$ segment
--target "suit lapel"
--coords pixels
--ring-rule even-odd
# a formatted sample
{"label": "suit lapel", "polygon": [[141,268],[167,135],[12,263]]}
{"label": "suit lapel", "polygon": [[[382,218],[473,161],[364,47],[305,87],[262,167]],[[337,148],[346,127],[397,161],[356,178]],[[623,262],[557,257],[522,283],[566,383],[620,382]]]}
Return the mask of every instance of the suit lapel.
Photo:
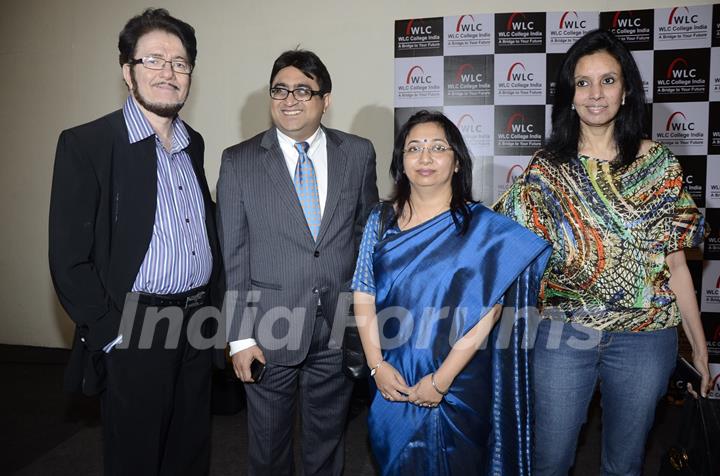
{"label": "suit lapel", "polygon": [[129,144],[128,135],[122,114],[119,114],[119,120],[114,124],[115,148],[113,155],[113,199],[120,210],[113,243],[118,249],[114,250],[113,257],[124,262],[116,268],[123,271],[117,277],[121,289],[130,289],[145,256],[152,237],[157,201],[157,167],[154,136],[133,144]]}
{"label": "suit lapel", "polygon": [[330,224],[334,212],[337,206],[344,182],[344,178],[347,164],[345,154],[341,147],[343,140],[330,130],[323,128],[326,135],[328,176],[327,193],[326,201],[322,218],[321,225],[317,240],[318,245],[321,242]]}
{"label": "suit lapel", "polygon": [[270,128],[264,135],[261,144],[264,154],[262,161],[277,193],[296,222],[306,231],[309,238],[312,239],[312,235],[306,221],[305,216],[298,199],[296,190],[288,171],[286,163],[277,139],[277,134],[275,128]]}

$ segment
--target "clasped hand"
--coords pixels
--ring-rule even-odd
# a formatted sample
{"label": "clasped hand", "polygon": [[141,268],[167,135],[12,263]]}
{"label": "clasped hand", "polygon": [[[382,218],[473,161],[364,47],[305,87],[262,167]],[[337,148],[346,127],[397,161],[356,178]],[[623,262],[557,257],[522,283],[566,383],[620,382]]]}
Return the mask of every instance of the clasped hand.
{"label": "clasped hand", "polygon": [[396,402],[405,402],[424,407],[436,407],[444,397],[432,387],[432,374],[425,375],[416,385],[409,387],[402,376],[393,366],[386,362],[383,362],[376,372],[374,376],[377,389],[386,400]]}

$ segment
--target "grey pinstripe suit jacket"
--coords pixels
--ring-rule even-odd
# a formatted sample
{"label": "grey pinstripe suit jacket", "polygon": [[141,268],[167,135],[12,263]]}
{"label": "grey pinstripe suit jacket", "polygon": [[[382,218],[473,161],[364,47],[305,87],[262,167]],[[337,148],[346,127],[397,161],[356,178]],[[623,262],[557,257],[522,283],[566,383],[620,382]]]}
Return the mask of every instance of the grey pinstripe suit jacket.
{"label": "grey pinstripe suit jacket", "polygon": [[375,165],[375,152],[371,142],[363,138],[323,127],[327,137],[328,189],[325,207],[317,242],[312,238],[279,145],[274,127],[223,152],[218,187],[218,228],[225,266],[228,291],[238,291],[235,309],[231,313],[226,304],[227,317],[231,320],[228,341],[254,337],[269,362],[291,366],[302,361],[307,354],[311,339],[319,296],[326,317],[331,323],[338,303],[338,296],[352,276],[364,224],[371,209],[378,199]]}

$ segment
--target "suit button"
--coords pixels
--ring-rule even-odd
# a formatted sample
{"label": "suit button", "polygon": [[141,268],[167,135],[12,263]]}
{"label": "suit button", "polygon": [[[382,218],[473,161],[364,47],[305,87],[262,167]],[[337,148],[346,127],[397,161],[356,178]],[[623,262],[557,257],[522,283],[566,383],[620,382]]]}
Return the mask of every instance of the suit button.
{"label": "suit button", "polygon": [[316,287],[315,286],[312,290],[313,294],[317,294],[315,295],[319,294],[319,289]]}
{"label": "suit button", "polygon": [[315,251],[314,253],[314,257],[316,257],[316,258],[320,256],[320,252],[319,251]]}

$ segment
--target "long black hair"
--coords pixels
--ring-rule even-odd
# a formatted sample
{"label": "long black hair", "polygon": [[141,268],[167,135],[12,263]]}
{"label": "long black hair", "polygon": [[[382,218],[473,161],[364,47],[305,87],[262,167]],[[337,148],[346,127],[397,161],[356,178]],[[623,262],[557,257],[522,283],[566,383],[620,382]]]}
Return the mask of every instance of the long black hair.
{"label": "long black hair", "polygon": [[404,154],[405,142],[412,128],[420,124],[429,123],[436,123],[444,130],[447,141],[453,151],[458,171],[453,174],[451,181],[452,194],[450,204],[450,210],[453,220],[460,230],[460,234],[464,234],[468,229],[471,217],[468,203],[474,203],[472,196],[472,160],[470,154],[459,130],[455,124],[440,112],[421,110],[412,115],[401,127],[396,137],[390,169],[390,173],[395,183],[393,193],[390,199],[396,206],[396,217],[400,217],[409,201],[411,190],[411,186],[404,169]]}
{"label": "long black hair", "polygon": [[635,159],[641,146],[646,116],[645,95],[639,70],[633,57],[626,45],[610,32],[603,30],[593,30],[584,35],[569,49],[557,74],[556,91],[552,111],[552,132],[545,148],[552,160],[562,163],[577,155],[580,136],[580,126],[578,114],[571,109],[575,93],[575,83],[574,76],[577,63],[582,57],[603,51],[615,58],[621,67],[624,92],[624,104],[620,108],[614,120],[614,138],[618,151],[617,160],[623,164],[631,164]]}

